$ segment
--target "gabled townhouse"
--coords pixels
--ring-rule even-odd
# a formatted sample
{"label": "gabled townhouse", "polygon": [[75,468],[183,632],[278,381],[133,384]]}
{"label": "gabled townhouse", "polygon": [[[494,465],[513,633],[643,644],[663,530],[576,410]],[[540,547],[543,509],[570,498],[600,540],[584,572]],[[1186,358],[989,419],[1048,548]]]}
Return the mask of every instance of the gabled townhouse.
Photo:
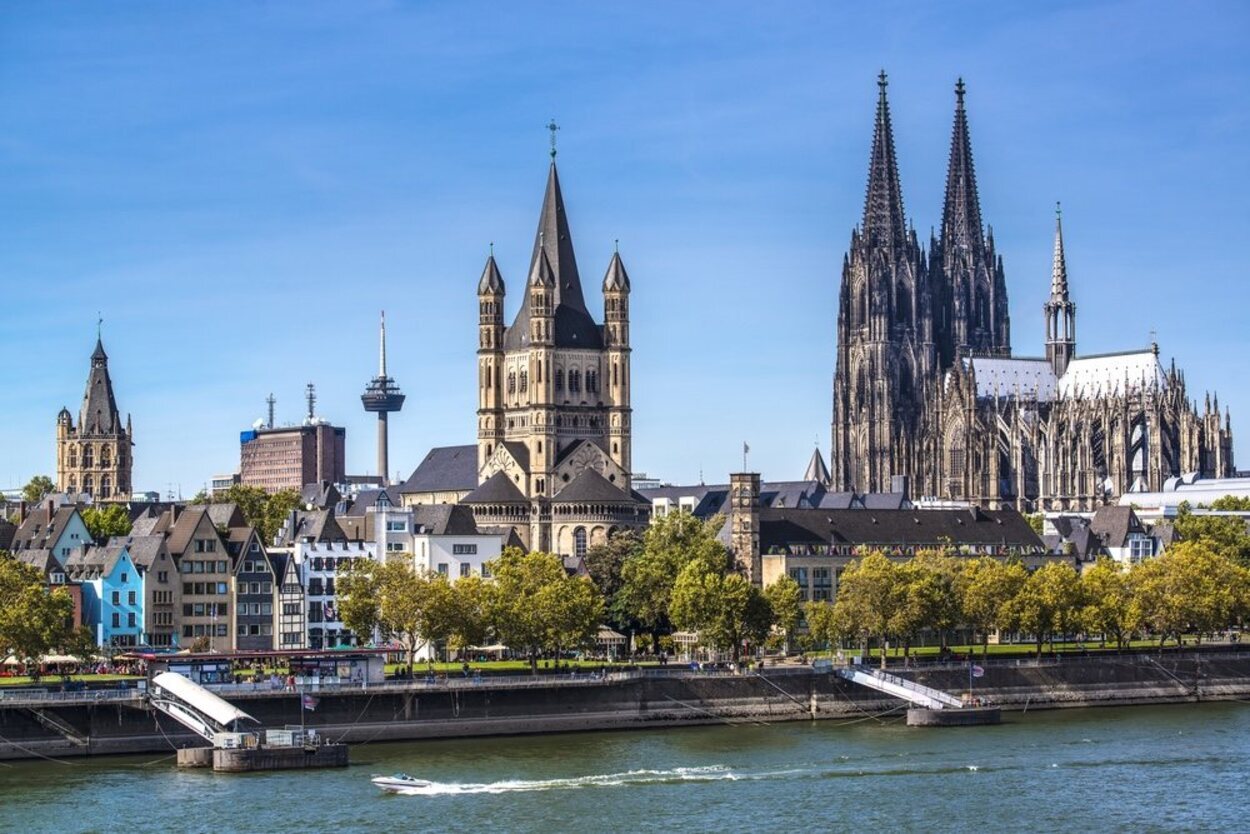
{"label": "gabled townhouse", "polygon": [[144,520],[135,526],[141,533],[163,535],[169,553],[178,566],[181,583],[181,607],[179,644],[187,648],[201,640],[206,641],[208,651],[230,651],[234,644],[231,593],[232,573],[230,555],[224,539],[204,505],[191,505],[184,507],[174,506],[153,520]]}
{"label": "gabled townhouse", "polygon": [[104,647],[132,648],[141,645],[144,628],[144,604],[143,583],[138,569],[131,558],[128,547],[123,543],[113,543],[103,546],[95,546],[72,553],[67,563],[69,578],[82,586],[83,621],[95,634],[97,644]]}
{"label": "gabled townhouse", "polygon": [[277,649],[286,650],[307,648],[307,626],[304,589],[298,564],[291,553],[273,551],[267,554],[276,578],[277,601],[275,610],[276,620]]}
{"label": "gabled townhouse", "polygon": [[116,537],[110,540],[109,546],[125,546],[140,575],[143,589],[143,628],[140,644],[156,648],[176,647],[180,645],[178,615],[181,602],[181,581],[177,565],[169,551],[164,536],[159,534]]}
{"label": "gabled townhouse", "polygon": [[231,527],[228,532],[227,543],[231,556],[234,574],[232,583],[235,615],[235,650],[271,650],[275,648],[274,639],[276,621],[275,608],[277,577],[258,533],[253,527]]}
{"label": "gabled townhouse", "polygon": [[11,547],[12,551],[48,549],[64,565],[73,551],[92,544],[92,538],[77,506],[73,505],[58,505],[50,499],[31,509],[18,526]]}

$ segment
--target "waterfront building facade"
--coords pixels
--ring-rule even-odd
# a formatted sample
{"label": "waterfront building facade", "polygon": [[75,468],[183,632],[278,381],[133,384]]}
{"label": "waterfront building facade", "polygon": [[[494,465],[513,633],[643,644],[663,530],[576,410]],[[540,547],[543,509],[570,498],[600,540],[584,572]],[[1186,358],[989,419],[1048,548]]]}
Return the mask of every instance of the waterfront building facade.
{"label": "waterfront building facade", "polygon": [[125,542],[76,551],[68,562],[69,577],[81,585],[83,624],[92,630],[98,645],[123,648],[137,647],[143,642],[144,624],[144,589],[140,573],[131,558]]}
{"label": "waterfront building facade", "polygon": [[962,81],[956,87],[956,109],[940,235],[931,238],[926,254],[905,216],[883,73],[879,91],[864,214],[844,261],[838,311],[830,476],[833,490],[885,491],[905,483],[917,496],[1022,510],[1091,510],[1133,492],[1160,490],[1168,479],[1195,472],[1206,478],[1233,474],[1231,419],[1210,397],[1201,409],[1189,399],[1183,372],[1162,366],[1157,347],[1086,357],[1077,352],[1075,303],[1071,299],[1061,223],[1056,220],[1049,299],[1042,309],[1046,328],[1045,355],[1034,359],[1012,355],[1004,268],[990,228],[983,224],[975,177]]}
{"label": "waterfront building facade", "polygon": [[80,493],[99,501],[128,500],[132,487],[132,458],[133,436],[130,415],[123,424],[116,402],[108,365],[108,357],[99,338],[90,360],[90,369],[77,423],[67,408],[62,408],[57,418],[56,484],[59,492]]}

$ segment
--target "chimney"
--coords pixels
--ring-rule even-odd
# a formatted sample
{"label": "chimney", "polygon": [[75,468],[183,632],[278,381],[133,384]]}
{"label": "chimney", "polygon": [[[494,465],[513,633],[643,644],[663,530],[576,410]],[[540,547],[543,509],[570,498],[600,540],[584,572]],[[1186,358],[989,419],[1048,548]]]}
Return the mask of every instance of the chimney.
{"label": "chimney", "polygon": [[29,510],[27,502],[23,499],[18,501],[18,524],[19,526],[26,520]]}

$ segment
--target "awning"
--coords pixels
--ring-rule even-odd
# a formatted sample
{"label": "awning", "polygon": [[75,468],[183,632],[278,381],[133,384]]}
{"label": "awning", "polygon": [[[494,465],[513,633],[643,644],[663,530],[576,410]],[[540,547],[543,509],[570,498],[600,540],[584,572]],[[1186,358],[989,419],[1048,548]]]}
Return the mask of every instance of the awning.
{"label": "awning", "polygon": [[618,643],[624,644],[628,639],[624,635],[606,626],[601,626],[598,631],[597,636],[597,641],[601,643],[617,644]]}
{"label": "awning", "polygon": [[259,723],[256,719],[180,674],[169,672],[163,672],[152,678],[152,684],[170,693],[224,727],[229,727],[234,721],[245,720]]}

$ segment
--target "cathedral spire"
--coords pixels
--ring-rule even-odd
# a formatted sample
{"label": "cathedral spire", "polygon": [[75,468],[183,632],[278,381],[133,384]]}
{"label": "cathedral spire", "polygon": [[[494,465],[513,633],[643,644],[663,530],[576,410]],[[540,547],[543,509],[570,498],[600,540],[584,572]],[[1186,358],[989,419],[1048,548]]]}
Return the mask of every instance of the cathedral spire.
{"label": "cathedral spire", "polygon": [[967,118],[964,106],[965,87],[961,77],[955,86],[956,104],[942,222],[942,244],[947,247],[978,249],[984,246],[981,214],[975,176]]}
{"label": "cathedral spire", "polygon": [[905,220],[900,181],[891,126],[886,90],[888,85],[886,73],[882,70],[878,78],[879,91],[863,223],[863,232],[869,243],[877,241],[901,248],[906,241],[907,225]]}
{"label": "cathedral spire", "polygon": [[[553,158],[549,166],[549,173],[528,274],[531,285],[535,279],[550,281],[555,293],[549,299],[555,318],[554,341],[557,346],[596,348],[602,347],[602,334],[586,307],[576,261],[556,164]],[[530,298],[527,292],[515,319],[505,335],[505,348],[511,350],[524,346],[529,330]]]}
{"label": "cathedral spire", "polygon": [[1044,306],[1047,333],[1046,352],[1056,375],[1061,377],[1066,371],[1068,364],[1075,355],[1076,331],[1075,316],[1076,308],[1069,296],[1062,232],[1060,204],[1056,202],[1056,220],[1054,250],[1052,264],[1052,280],[1050,298]]}
{"label": "cathedral spire", "polygon": [[1065,255],[1064,250],[1061,220],[1061,204],[1056,201],[1056,219],[1052,267],[1051,297],[1056,300],[1068,298],[1068,287]]}
{"label": "cathedral spire", "polygon": [[554,159],[549,167],[549,174],[531,262],[530,274],[539,266],[539,253],[545,253],[556,280],[555,304],[585,311],[585,305],[556,165]]}

